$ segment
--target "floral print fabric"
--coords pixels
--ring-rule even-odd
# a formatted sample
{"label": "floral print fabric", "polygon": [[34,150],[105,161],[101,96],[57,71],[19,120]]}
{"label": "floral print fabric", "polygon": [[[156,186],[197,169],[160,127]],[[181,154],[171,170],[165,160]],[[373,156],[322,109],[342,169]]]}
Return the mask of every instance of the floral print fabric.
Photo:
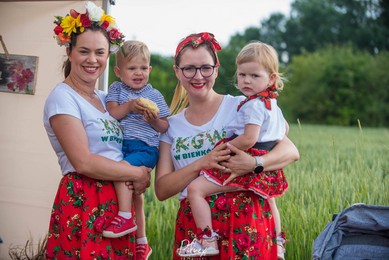
{"label": "floral print fabric", "polygon": [[[213,230],[220,235],[218,243],[220,253],[218,256],[197,258],[203,260],[208,259],[239,260],[237,259],[268,260],[277,259],[276,235],[274,223],[270,207],[267,200],[264,199],[252,192],[241,191],[237,192],[222,193],[208,197],[207,199],[212,211],[212,220]],[[180,207],[178,212],[175,236],[173,259],[181,259],[175,252],[180,246],[182,241],[186,239],[191,240],[195,238],[197,230],[191,211],[189,201],[186,199],[181,201]]]}
{"label": "floral print fabric", "polygon": [[95,180],[75,173],[71,173],[64,176],[61,181],[55,199],[52,210],[47,243],[47,259],[96,259],[100,260],[107,259],[133,259],[135,252],[135,238],[133,233],[129,235],[120,238],[112,239],[102,237],[102,231],[112,220],[116,214],[118,209],[116,194],[112,182]]}
{"label": "floral print fabric", "polygon": [[[285,177],[282,168],[274,171],[264,171],[258,174],[254,173],[249,173],[242,176],[237,177],[226,185],[252,191],[265,198],[270,198],[282,196],[288,188],[288,184]],[[216,169],[203,169],[202,172],[206,174],[208,179],[210,178],[221,185],[223,185],[224,181],[231,175],[224,173]],[[262,156],[268,152],[265,150],[260,150],[253,148],[251,148],[245,151],[252,156]],[[228,141],[230,139],[222,139],[217,145],[222,142]]]}

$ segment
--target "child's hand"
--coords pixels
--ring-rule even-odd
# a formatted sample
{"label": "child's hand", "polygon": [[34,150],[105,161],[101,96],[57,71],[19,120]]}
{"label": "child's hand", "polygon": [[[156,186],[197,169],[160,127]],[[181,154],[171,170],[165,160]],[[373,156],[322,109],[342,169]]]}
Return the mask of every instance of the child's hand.
{"label": "child's hand", "polygon": [[223,186],[228,184],[228,183],[232,181],[237,177],[238,177],[238,175],[234,173],[230,173],[232,174],[223,182]]}
{"label": "child's hand", "polygon": [[146,109],[143,104],[139,99],[129,99],[128,103],[130,107],[130,111],[134,113],[141,114],[143,115]]}
{"label": "child's hand", "polygon": [[142,104],[144,108],[154,113],[158,114],[160,111],[156,103],[155,104],[152,100],[145,98],[139,98],[139,100]]}
{"label": "child's hand", "polygon": [[158,116],[158,114],[147,109],[146,108],[143,114],[143,117],[146,122],[150,123],[155,121],[159,119]]}

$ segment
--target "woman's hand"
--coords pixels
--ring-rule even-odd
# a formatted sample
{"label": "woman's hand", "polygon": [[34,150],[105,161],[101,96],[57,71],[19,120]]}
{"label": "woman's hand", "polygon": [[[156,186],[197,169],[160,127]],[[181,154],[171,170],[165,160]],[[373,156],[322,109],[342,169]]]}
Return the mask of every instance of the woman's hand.
{"label": "woman's hand", "polygon": [[225,166],[222,165],[222,162],[227,160],[231,157],[230,154],[231,151],[228,149],[226,143],[222,143],[218,145],[210,152],[197,161],[195,162],[202,164],[197,168],[202,169],[210,169],[214,168],[220,170],[220,171],[224,171],[226,170]]}
{"label": "woman's hand", "polygon": [[[300,159],[299,153],[295,145],[291,142],[289,138],[285,137],[284,136],[283,140],[276,144],[276,146],[268,153],[264,154],[261,158],[264,165],[264,171],[271,171],[285,167],[290,164]],[[228,142],[227,146],[230,151],[236,154],[225,162],[220,163],[226,168],[224,172],[232,174],[225,182],[225,184],[231,181],[235,177],[244,175],[248,173],[252,173],[256,164],[255,158],[245,152],[240,150],[234,146]]]}
{"label": "woman's hand", "polygon": [[141,167],[138,167],[140,174],[140,176],[137,181],[134,181],[131,183],[128,182],[128,185],[126,182],[127,187],[131,188],[130,187],[132,186],[136,195],[139,195],[145,192],[146,190],[150,185],[150,173],[152,169],[144,166],[139,166]]}
{"label": "woman's hand", "polygon": [[255,160],[252,156],[237,148],[228,142],[226,145],[228,149],[229,150],[236,155],[230,157],[227,161],[220,163],[226,168],[224,172],[229,173],[231,173],[230,177],[223,183],[226,184],[231,181],[235,178],[252,172],[255,166]]}

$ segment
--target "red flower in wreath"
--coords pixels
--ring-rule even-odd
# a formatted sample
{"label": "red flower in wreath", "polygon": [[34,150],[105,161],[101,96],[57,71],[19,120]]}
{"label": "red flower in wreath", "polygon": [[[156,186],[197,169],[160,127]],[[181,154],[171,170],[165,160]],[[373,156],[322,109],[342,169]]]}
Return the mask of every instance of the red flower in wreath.
{"label": "red flower in wreath", "polygon": [[82,24],[83,27],[86,28],[90,27],[92,24],[91,20],[89,18],[88,14],[86,13],[80,15],[80,20]]}

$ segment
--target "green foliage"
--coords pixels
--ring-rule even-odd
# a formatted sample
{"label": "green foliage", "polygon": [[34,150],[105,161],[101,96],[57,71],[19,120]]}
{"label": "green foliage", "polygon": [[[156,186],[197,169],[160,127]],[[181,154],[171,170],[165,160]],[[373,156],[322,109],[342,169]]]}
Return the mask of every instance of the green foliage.
{"label": "green foliage", "polygon": [[285,26],[284,40],[288,49],[289,57],[307,51],[311,52],[324,47],[328,44],[334,44],[338,45],[351,44],[357,48],[362,50],[366,50],[373,54],[383,50],[388,50],[389,46],[388,38],[389,36],[389,29],[382,18],[388,7],[382,1],[372,0],[351,1],[345,0],[329,0],[325,1],[317,0],[296,0],[292,5],[291,17],[288,20]]}
{"label": "green foliage", "polygon": [[277,200],[282,221],[282,225],[290,241],[287,245],[287,259],[311,259],[311,251],[314,240],[324,228],[327,223],[331,221],[332,215],[355,203],[362,203],[386,206],[389,205],[389,197],[386,190],[389,184],[389,166],[386,155],[389,149],[389,134],[388,129],[360,129],[353,127],[331,127],[303,125],[300,129],[292,125],[290,136],[299,149],[301,157],[300,161],[286,168],[285,171],[290,185],[286,195]]}
{"label": "green foliage", "polygon": [[[388,71],[389,67],[388,55],[389,43],[389,2],[381,0],[363,0],[359,1],[339,0],[294,0],[289,17],[279,13],[273,13],[268,18],[261,21],[258,27],[252,26],[232,36],[229,42],[218,55],[221,65],[215,87],[216,92],[223,94],[241,95],[235,87],[235,57],[244,45],[253,40],[260,40],[273,46],[279,54],[281,65],[281,70],[289,81],[279,99],[279,103],[289,121],[299,119],[309,123],[341,125],[353,125],[359,119],[367,126],[389,126],[389,93],[388,89],[389,83]],[[150,75],[150,83],[162,93],[170,105],[177,81],[173,69],[173,58],[152,55],[151,62],[153,69]],[[115,60],[113,55],[110,60],[109,84],[117,79],[113,71]]]}
{"label": "green foliage", "polygon": [[359,118],[367,126],[382,126],[387,125],[389,116],[387,86],[379,82],[389,82],[387,55],[389,54],[386,52],[373,56],[366,52],[356,51],[350,47],[339,47],[329,46],[313,53],[306,53],[295,57],[288,67],[288,77],[289,81],[283,92],[279,98],[279,102],[289,120],[293,120],[297,118],[309,123],[340,125],[355,125]]}
{"label": "green foliage", "polygon": [[235,62],[236,57],[241,47],[235,48],[231,47],[227,47],[218,54],[221,66],[219,68],[219,72],[218,77],[216,81],[215,87],[215,91],[222,94],[240,95],[241,94],[235,86],[235,73],[236,69]]}
{"label": "green foliage", "polygon": [[[367,128],[302,125],[291,125],[289,135],[299,149],[301,160],[284,169],[289,184],[289,188],[285,195],[276,200],[281,217],[282,228],[286,233],[289,241],[286,245],[286,256],[288,260],[311,259],[313,242],[331,220],[333,215],[338,213],[352,204],[359,203],[388,206],[389,202],[388,190],[389,182],[389,164],[387,157],[389,150],[389,130],[383,128],[379,129]],[[146,231],[149,242],[153,250],[150,260],[158,259],[171,259],[173,254],[174,229],[179,202],[176,196],[162,202],[158,201],[152,185],[145,194]],[[44,259],[45,251],[46,237],[36,245],[29,241],[22,247],[15,246],[9,249],[10,259]]]}
{"label": "green foliage", "polygon": [[178,210],[179,202],[177,197],[173,197],[162,202],[158,201],[155,195],[154,190],[152,185],[145,193],[145,200],[146,230],[147,237],[151,246],[153,250],[150,260],[155,259],[172,259],[173,252],[174,233],[175,221]]}
{"label": "green foliage", "polygon": [[[284,169],[289,183],[289,190],[277,202],[282,221],[282,228],[286,233],[289,241],[286,245],[286,259],[291,260],[311,259],[313,241],[332,219],[332,215],[355,203],[362,203],[388,206],[389,202],[387,190],[389,183],[389,164],[386,156],[389,151],[389,134],[388,129],[362,129],[355,127],[339,127],[304,125],[291,125],[289,135],[299,149],[301,160],[289,166]],[[174,236],[175,219],[179,203],[177,197],[161,202],[157,201],[152,186],[145,194],[147,235],[154,252],[149,259],[171,259]]]}
{"label": "green foliage", "polygon": [[109,61],[108,78],[108,88],[113,82],[117,81],[121,81],[120,80],[116,75],[114,71],[114,67],[116,66],[116,57],[113,53],[112,55],[110,55]]}
{"label": "green foliage", "polygon": [[165,98],[168,105],[170,105],[174,90],[177,83],[177,79],[174,73],[173,66],[174,62],[172,57],[165,57],[158,55],[152,54],[151,59],[151,65],[153,68],[150,74],[150,82],[153,86],[155,88],[159,90]]}
{"label": "green foliage", "polygon": [[283,63],[287,63],[296,55],[306,52],[313,52],[324,47],[329,44],[336,45],[352,45],[356,48],[362,50],[375,54],[389,49],[389,20],[388,16],[389,10],[389,6],[388,1],[370,0],[353,1],[345,0],[295,0],[291,6],[291,11],[289,17],[279,13],[274,13],[270,15],[268,19],[263,19],[258,27],[252,27],[248,29],[242,34],[238,33],[232,37],[229,45],[236,46],[236,42],[242,42],[246,43],[252,40],[260,40],[272,45],[276,49],[280,55],[280,59]]}

